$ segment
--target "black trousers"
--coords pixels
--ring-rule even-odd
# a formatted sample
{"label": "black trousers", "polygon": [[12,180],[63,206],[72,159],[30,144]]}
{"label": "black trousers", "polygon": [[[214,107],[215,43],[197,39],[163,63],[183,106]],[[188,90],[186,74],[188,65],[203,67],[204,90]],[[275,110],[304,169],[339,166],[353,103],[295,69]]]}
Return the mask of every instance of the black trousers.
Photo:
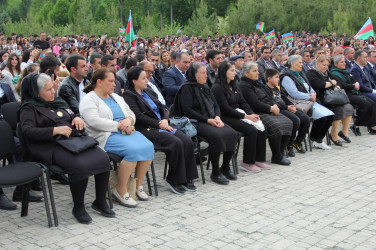
{"label": "black trousers", "polygon": [[[290,146],[295,142],[299,144],[304,140],[305,136],[309,129],[310,121],[310,117],[301,111],[297,110],[297,112],[293,113],[287,110],[281,110],[280,112],[287,117],[293,122],[293,127],[291,136],[287,145]],[[298,131],[298,135],[296,135],[297,133]]]}
{"label": "black trousers", "polygon": [[349,97],[350,103],[355,107],[353,108],[357,108],[357,117],[355,120],[355,125],[358,126],[366,126],[371,127],[376,125],[376,103],[374,102],[369,98],[365,96],[359,96],[352,94],[348,94],[348,99]]}
{"label": "black trousers", "polygon": [[313,121],[313,122],[310,134],[310,139],[319,143],[321,143],[333,121],[334,117],[334,115],[329,116],[323,117],[321,118]]}
{"label": "black trousers", "polygon": [[270,147],[272,152],[272,159],[277,160],[275,161],[280,161],[284,155],[285,148],[287,147],[290,137],[291,136],[285,135],[281,135],[283,136],[274,137],[270,137],[268,138]]}
{"label": "black trousers", "polygon": [[194,152],[194,144],[190,137],[178,129],[175,134],[171,134],[167,132],[160,132],[156,128],[155,130],[145,131],[139,131],[153,143],[156,150],[159,150],[165,153],[169,164],[168,177],[167,175],[166,179],[169,183],[179,185],[187,182],[187,180],[192,180],[198,178],[197,168],[196,166]]}
{"label": "black trousers", "polygon": [[256,161],[261,162],[265,162],[266,158],[266,131],[261,131],[257,130],[254,126],[247,123],[237,118],[229,117],[222,117],[223,121],[235,130],[244,133],[243,156],[243,162],[247,164],[254,164]]}

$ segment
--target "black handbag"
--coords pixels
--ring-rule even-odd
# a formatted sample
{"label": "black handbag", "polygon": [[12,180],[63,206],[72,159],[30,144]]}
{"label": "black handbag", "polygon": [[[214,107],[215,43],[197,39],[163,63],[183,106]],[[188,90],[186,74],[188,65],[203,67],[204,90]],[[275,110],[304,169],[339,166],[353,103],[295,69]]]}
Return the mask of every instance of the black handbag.
{"label": "black handbag", "polygon": [[91,137],[87,135],[87,134],[84,130],[78,131],[80,130],[73,130],[70,137],[66,138],[65,136],[59,135],[56,139],[56,141],[60,146],[74,154],[79,154],[99,144],[98,141]]}
{"label": "black handbag", "polygon": [[331,90],[326,90],[324,94],[324,105],[342,105],[349,104],[350,102],[346,93],[345,90],[341,89],[329,89]]}

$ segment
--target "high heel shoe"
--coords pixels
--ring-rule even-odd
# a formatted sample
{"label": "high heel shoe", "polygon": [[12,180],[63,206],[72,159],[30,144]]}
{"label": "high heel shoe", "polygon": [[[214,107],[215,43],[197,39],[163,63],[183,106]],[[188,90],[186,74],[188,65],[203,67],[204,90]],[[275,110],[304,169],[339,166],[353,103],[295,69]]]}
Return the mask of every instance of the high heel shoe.
{"label": "high heel shoe", "polygon": [[330,140],[335,144],[333,145],[339,146],[343,146],[342,141],[340,140],[334,141],[330,133],[329,136]]}

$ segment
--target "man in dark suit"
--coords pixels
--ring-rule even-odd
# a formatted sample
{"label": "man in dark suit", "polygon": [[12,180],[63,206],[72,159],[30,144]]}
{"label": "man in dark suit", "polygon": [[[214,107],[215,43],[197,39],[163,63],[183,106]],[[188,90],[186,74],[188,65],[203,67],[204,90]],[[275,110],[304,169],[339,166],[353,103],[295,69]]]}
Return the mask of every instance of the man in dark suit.
{"label": "man in dark suit", "polygon": [[348,47],[344,50],[344,54],[346,63],[346,70],[350,71],[351,70],[353,65],[354,65],[354,60],[355,52],[354,48],[350,47]]}
{"label": "man in dark suit", "polygon": [[220,64],[223,61],[222,52],[218,50],[208,50],[206,54],[206,61],[208,62],[207,69],[207,83],[211,88],[216,78],[217,71]]}
{"label": "man in dark suit", "polygon": [[376,51],[372,50],[367,52],[368,56],[368,61],[365,67],[367,70],[369,74],[369,79],[372,85],[375,86],[376,86],[376,72],[375,68],[376,62]]}
{"label": "man in dark suit", "polygon": [[188,53],[184,52],[181,52],[177,54],[176,59],[175,66],[165,72],[162,79],[162,82],[166,90],[166,103],[167,107],[171,106],[174,100],[176,94],[181,85],[186,81],[186,78],[185,73],[189,67],[191,62],[190,58]]}
{"label": "man in dark suit", "polygon": [[[11,102],[17,102],[10,86],[6,81],[7,80],[3,78],[1,79],[0,80],[0,120],[3,120],[1,110],[1,106],[6,103]],[[0,72],[0,78],[2,77],[1,74],[1,69]]]}
{"label": "man in dark suit", "polygon": [[256,61],[258,65],[259,75],[260,75],[259,82],[262,83],[266,84],[266,82],[264,78],[265,70],[269,68],[274,68],[270,60],[271,53],[271,49],[267,46],[262,46],[261,49],[261,57]]}
{"label": "man in dark suit", "polygon": [[303,64],[302,73],[306,74],[306,73],[310,68],[311,70],[310,62],[311,58],[310,60],[310,52],[307,50],[302,50],[300,54],[302,57]]}
{"label": "man in dark suit", "polygon": [[350,72],[353,76],[356,81],[359,82],[360,88],[359,90],[361,94],[370,98],[375,102],[376,102],[376,87],[370,80],[370,74],[366,67],[367,63],[368,56],[366,52],[361,50],[360,50],[355,53],[355,62]]}
{"label": "man in dark suit", "polygon": [[273,66],[274,69],[278,70],[280,68],[279,59],[282,54],[281,50],[277,49],[274,49],[271,54],[271,62]]}

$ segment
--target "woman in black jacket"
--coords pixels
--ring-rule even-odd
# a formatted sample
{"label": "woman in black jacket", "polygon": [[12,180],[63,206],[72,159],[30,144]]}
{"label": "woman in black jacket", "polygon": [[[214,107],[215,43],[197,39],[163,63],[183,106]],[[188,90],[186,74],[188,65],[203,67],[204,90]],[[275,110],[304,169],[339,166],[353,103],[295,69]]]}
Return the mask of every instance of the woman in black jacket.
{"label": "woman in black jacket", "polygon": [[[171,112],[173,116],[185,116],[191,119],[195,119],[199,122],[193,123],[197,130],[197,135],[204,138],[209,143],[209,157],[212,164],[212,169],[211,180],[219,184],[226,185],[229,183],[228,179],[232,180],[236,180],[237,176],[232,172],[229,166],[232,157],[236,148],[237,138],[237,132],[223,122],[220,117],[220,109],[209,87],[205,85],[207,77],[206,67],[203,63],[197,62],[193,62],[187,71],[187,83],[183,84],[176,95]],[[219,160],[221,151],[223,154],[223,163],[221,168],[219,168]]]}
{"label": "woman in black jacket", "polygon": [[[333,62],[334,66],[332,67],[330,72],[341,88],[345,90],[351,104],[357,108],[357,116],[354,120],[354,124],[350,127],[356,136],[360,136],[359,126],[367,126],[370,134],[376,135],[376,104],[372,100],[365,96],[362,96],[359,91],[359,84],[346,69],[346,63],[345,58],[342,54],[333,58]],[[341,131],[338,135],[346,141],[350,140]]]}
{"label": "woman in black jacket", "polygon": [[241,163],[241,167],[244,171],[257,173],[261,171],[261,169],[271,169],[271,167],[265,163],[266,153],[266,130],[259,130],[248,122],[247,121],[257,122],[260,120],[259,116],[255,114],[239,92],[236,85],[235,80],[236,71],[234,63],[226,60],[220,64],[216,81],[212,87],[212,91],[221,110],[221,117],[223,121],[237,131],[244,133],[243,158],[243,162]]}
{"label": "woman in black jacket", "polygon": [[182,194],[186,191],[194,192],[196,188],[193,183],[193,179],[198,178],[197,170],[195,162],[194,151],[194,145],[191,139],[181,131],[174,128],[169,125],[167,112],[163,106],[158,100],[157,96],[153,90],[147,88],[147,80],[145,71],[140,67],[134,67],[128,71],[127,77],[129,84],[127,89],[122,96],[136,116],[136,129],[140,132],[152,142],[156,148],[162,151],[166,154],[169,165],[168,175],[166,179],[166,184],[175,194]]}
{"label": "woman in black jacket", "polygon": [[[312,87],[316,92],[317,98],[325,107],[329,109],[335,114],[332,124],[332,128],[331,133],[329,137],[334,144],[338,146],[342,146],[342,142],[339,138],[339,136],[347,138],[345,142],[352,142],[348,137],[348,132],[354,110],[351,104],[339,105],[330,105],[324,104],[324,95],[325,91],[329,89],[340,88],[340,86],[336,86],[337,82],[333,78],[328,70],[328,66],[330,65],[330,59],[326,56],[319,56],[316,60],[315,68],[313,68],[307,71],[306,75]],[[341,121],[342,121],[342,131],[338,132]]]}
{"label": "woman in black jacket", "polygon": [[246,101],[252,109],[255,112],[259,115],[267,130],[270,147],[272,151],[272,163],[284,165],[290,165],[291,163],[284,155],[284,151],[289,141],[292,132],[293,124],[291,120],[285,116],[281,114],[277,104],[265,92],[262,85],[258,82],[259,76],[258,65],[254,62],[248,62],[243,65],[243,76],[240,83],[240,89],[243,96]]}

